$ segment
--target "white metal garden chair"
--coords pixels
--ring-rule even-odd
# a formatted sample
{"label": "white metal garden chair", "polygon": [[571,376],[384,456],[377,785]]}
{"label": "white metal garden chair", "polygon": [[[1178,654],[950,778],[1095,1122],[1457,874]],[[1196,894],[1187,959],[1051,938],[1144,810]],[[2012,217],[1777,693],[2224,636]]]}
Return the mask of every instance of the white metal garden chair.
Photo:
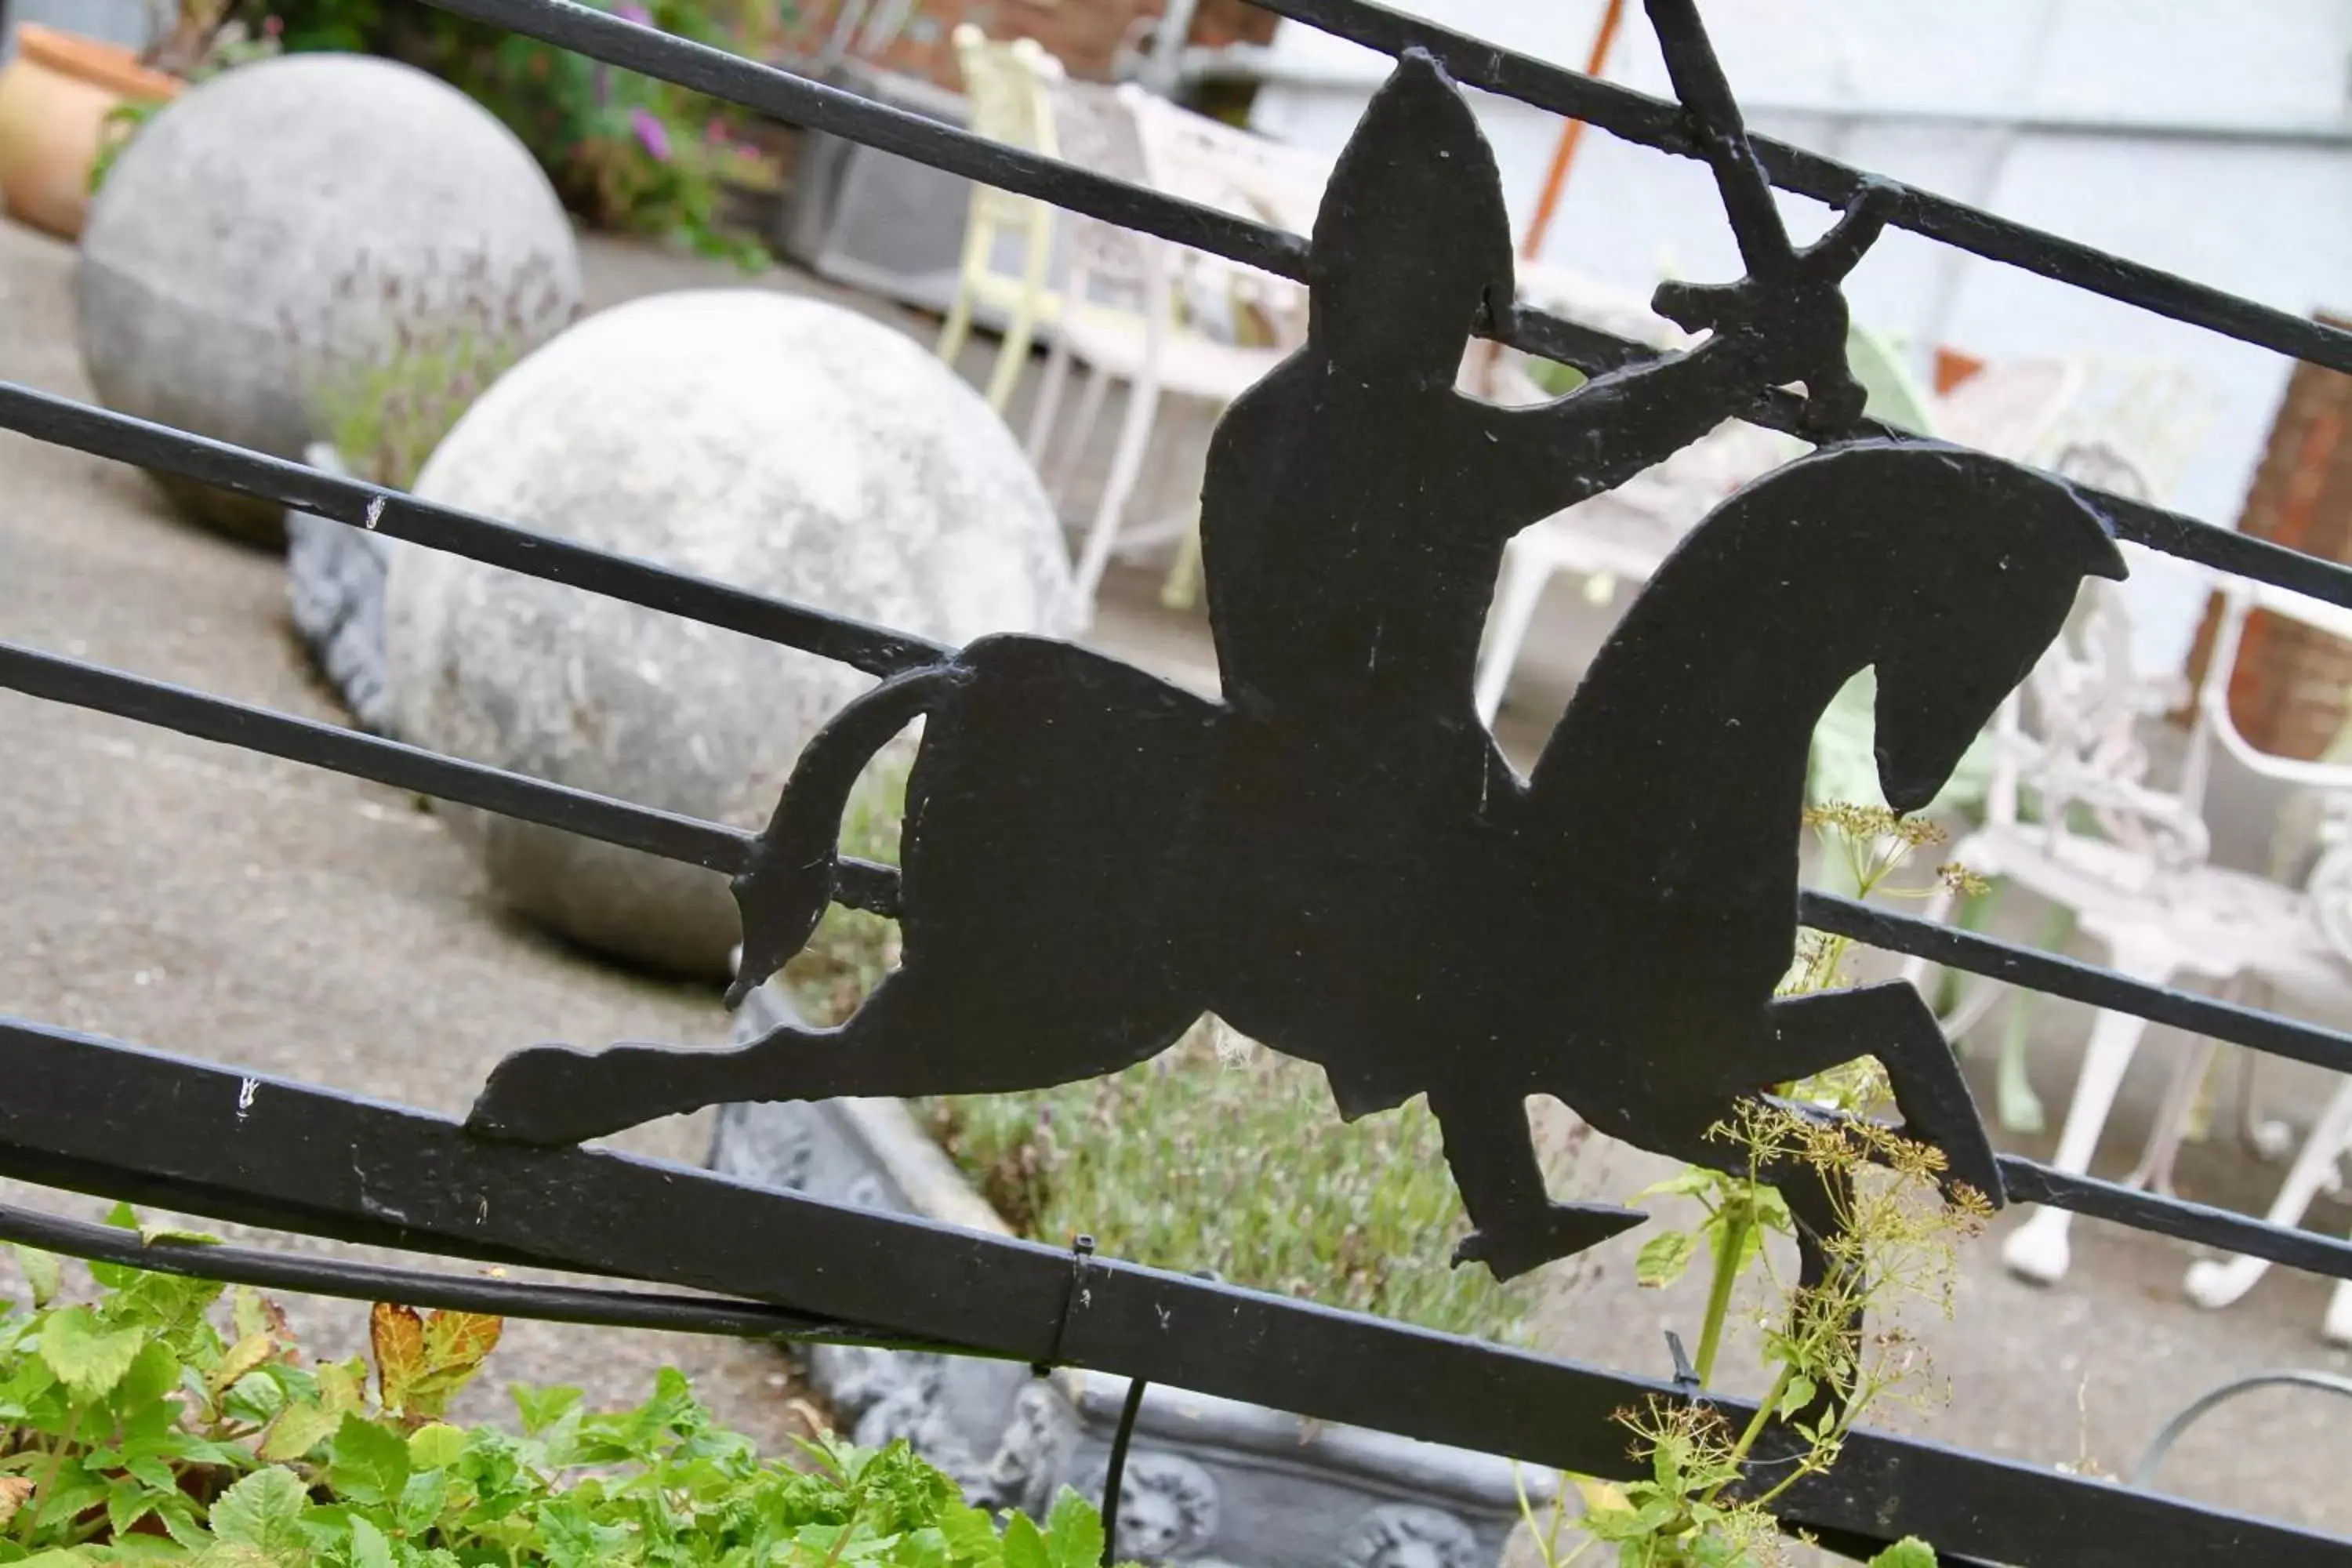
{"label": "white metal garden chair", "polygon": [[[2321,946],[2336,963],[2324,970],[2304,959],[2299,950],[2280,955],[2291,961],[2262,967],[2265,981],[2291,994],[2315,984],[2336,999],[2352,986],[2352,767],[2337,759],[2345,748],[2339,743],[2327,762],[2294,763],[2256,752],[2230,721],[2223,702],[2214,739],[2236,762],[2271,777],[2328,790],[2319,831],[2322,851],[2304,883],[2305,905]],[[2274,1226],[2296,1226],[2320,1192],[2342,1190],[2342,1161],[2352,1152],[2352,1077],[2343,1077],[2315,1121],[2265,1216]],[[2352,613],[2263,587],[2241,595],[2225,616],[2220,636],[2233,657],[2249,611],[2256,607],[2284,614],[2341,637],[2352,638]],[[2187,1272],[2183,1287],[2193,1300],[2210,1309],[2231,1305],[2255,1285],[2270,1266],[2265,1259],[2241,1257],[2197,1261]],[[2352,1345],[2352,1280],[2336,1285],[2326,1313],[2322,1332],[2336,1343]],[[2224,643],[2217,641],[2214,661],[2220,664]]]}
{"label": "white metal garden chair", "polygon": [[[1592,602],[1606,605],[1621,583],[1644,583],[1678,541],[1712,506],[1743,484],[1803,449],[1793,438],[1728,420],[1712,433],[1609,491],[1571,507],[1515,535],[1507,549],[1474,689],[1477,712],[1491,726],[1500,707],[1545,587],[1555,575],[1580,576]],[[1522,263],[1517,286],[1522,302],[1659,350],[1681,350],[1696,341],[1635,297],[1576,273]],[[1492,356],[1475,349],[1465,363],[1464,377],[1476,376],[1480,395],[1511,405],[1543,401],[1554,395],[1534,380],[1515,351]]]}
{"label": "white metal garden chair", "polygon": [[[1073,592],[1081,623],[1089,617],[1148,453],[1162,396],[1172,395],[1227,405],[1270,371],[1305,335],[1305,290],[1281,279],[1079,216],[1064,215],[1060,226],[1070,268],[1049,361],[1028,437],[1028,453],[1041,467],[1059,449],[1047,480],[1050,491],[1065,494],[1114,380],[1129,384],[1127,405],[1104,486],[1074,574]],[[1192,114],[1129,85],[1114,90],[1062,79],[1050,84],[1049,97],[1063,155],[1075,163],[1300,233],[1311,227],[1328,163]],[[1089,373],[1070,426],[1056,426],[1073,363]],[[1190,511],[1170,521],[1171,533],[1190,532]]]}
{"label": "white metal garden chair", "polygon": [[[1010,401],[1037,331],[1058,321],[1061,299],[1051,284],[1055,220],[1055,209],[1041,202],[974,183],[956,294],[936,345],[937,357],[952,366],[969,341],[976,310],[984,306],[1005,323],[986,395],[990,405],[1001,415]],[[1034,40],[991,41],[971,22],[959,25],[952,37],[969,101],[971,130],[992,140],[1052,157],[1060,156],[1048,84],[1063,76],[1060,63]],[[1010,250],[1013,270],[1002,269]]]}
{"label": "white metal garden chair", "polygon": [[[2225,583],[2223,629],[2200,692],[2180,784],[2169,791],[2152,783],[2140,726],[2178,701],[2178,683],[2134,668],[2127,603],[2120,589],[2103,583],[2087,591],[2078,615],[1997,723],[1995,768],[1984,826],[1956,846],[1953,858],[1974,871],[2027,889],[2070,916],[2072,928],[2105,947],[2110,968],[2152,985],[2194,980],[2228,989],[2260,981],[2307,994],[2352,986],[2304,890],[2211,864],[2201,802],[2217,748],[2260,775],[2307,788],[2352,792],[2352,767],[2289,761],[2255,751],[2227,714],[2227,689],[2245,614],[2256,606],[2318,624],[2345,614],[2280,591]],[[2052,1164],[2073,1174],[2086,1172],[2147,1022],[2128,1014],[2102,1010],[2095,1019]],[[2169,1191],[2171,1161],[2217,1047],[2200,1040],[2177,1068],[2143,1156],[2126,1182]],[[2013,1272],[2043,1283],[2062,1279],[2071,1260],[2071,1214],[2044,1207],[2006,1238],[2002,1258]],[[1981,1016],[1998,993],[1980,981],[1946,1027],[1956,1036]],[[2021,1030],[2003,1055],[2003,1075],[2022,1074]],[[1906,974],[1918,984],[1929,968],[1915,959]],[[1937,919],[1950,912],[1948,893],[1930,909]]]}

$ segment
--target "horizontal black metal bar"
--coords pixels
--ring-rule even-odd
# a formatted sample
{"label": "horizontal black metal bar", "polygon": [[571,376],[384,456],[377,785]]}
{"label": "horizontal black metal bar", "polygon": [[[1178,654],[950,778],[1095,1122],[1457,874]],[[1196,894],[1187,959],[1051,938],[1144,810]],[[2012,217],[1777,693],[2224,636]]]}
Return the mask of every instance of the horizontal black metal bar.
{"label": "horizontal black metal bar", "polygon": [[[62,1169],[99,1195],[169,1194],[170,1207],[194,1214],[273,1210],[284,1226],[335,1236],[387,1226],[468,1252],[495,1247],[545,1265],[769,1300],[793,1311],[948,1341],[1026,1362],[1048,1357],[1195,1391],[1601,1476],[1628,1478],[1637,1468],[1613,1413],[1648,1398],[1675,1398],[1673,1385],[1185,1276],[921,1220],[751,1187],[721,1176],[602,1150],[536,1148],[492,1142],[438,1117],[27,1023],[0,1019],[0,1173],[39,1179]],[[1834,1470],[1793,1488],[1782,1500],[1790,1518],[1877,1538],[1913,1532],[1950,1552],[2023,1567],[2143,1568],[2154,1563],[2229,1561],[2344,1568],[2352,1542],[1912,1438],[1864,1431],[1850,1438]],[[1748,1407],[1720,1400],[1736,1420]]]}
{"label": "horizontal black metal bar", "polygon": [[2019,1156],[1998,1156],[2005,1192],[2011,1200],[2038,1204],[2121,1224],[2139,1231],[2167,1236],[2340,1279],[2352,1279],[2352,1241],[2271,1224],[2264,1220],[2186,1200],[2057,1170]]}
{"label": "horizontal black metal bar", "polygon": [[963,1345],[908,1338],[793,1313],[761,1302],[490,1279],[166,1238],[147,1242],[135,1231],[0,1205],[0,1239],[60,1254],[191,1278],[315,1295],[592,1326],[648,1329],[704,1334],[967,1354],[979,1353]]}
{"label": "horizontal black metal bar", "polygon": [[1800,920],[1810,927],[1880,948],[2104,1009],[2120,1012],[2273,1055],[2301,1060],[2336,1072],[2352,1073],[2352,1036],[2242,1005],[2147,983],[2073,958],[1807,889],[1800,895]]}
{"label": "horizontal black metal bar", "polygon": [[415,746],[13,644],[0,641],[0,687],[331,770],[730,874],[743,868],[752,836],[735,829],[423,750]]}
{"label": "horizontal black metal bar", "polygon": [[[651,808],[6,642],[0,642],[0,687],[369,779],[731,874],[743,867],[754,837],[740,829]],[[2352,1072],[2352,1036],[2220,999],[2147,984],[2077,960],[1809,889],[1801,894],[1800,917],[1807,925],[1878,947],[2338,1071]],[[843,903],[891,916],[898,912],[897,873],[890,867],[845,859],[836,897]]]}
{"label": "horizontal black metal bar", "polygon": [[[2352,334],[1913,186],[1869,175],[1896,191],[1891,224],[1967,252],[2171,319],[2329,368],[2352,374]],[[1595,126],[1628,142],[1686,158],[1702,155],[1676,104],[1363,0],[1250,0],[1259,7],[1392,57],[1412,47],[1428,51],[1458,80]],[[1751,132],[1749,139],[1773,185],[1843,209],[1866,179],[1864,172],[1821,154]]]}
{"label": "horizontal black metal bar", "polygon": [[707,94],[777,119],[915,160],[943,171],[1129,228],[1147,229],[1166,238],[1286,277],[1299,278],[1307,247],[1299,237],[1211,207],[1014,148],[948,124],[710,47],[702,46],[568,0],[426,0],[436,7]]}
{"label": "horizontal black metal bar", "polygon": [[[1303,281],[1307,247],[1297,237],[1003,143],[565,0],[425,0],[438,7],[970,178]],[[2122,496],[2078,486],[2114,515],[2123,538],[2352,609],[2352,566],[2331,563]],[[1673,117],[1656,134],[1675,139],[1670,151],[1689,153],[1676,109],[1354,0],[1310,0],[1337,19],[1344,12],[1372,37],[1431,34],[1459,79],[1556,108],[1539,94],[1599,89]],[[2100,266],[2088,280],[2136,279],[2150,310],[2180,289],[2209,300],[2215,323],[2242,316],[2270,336],[2238,336],[2292,353],[2305,342],[2315,362],[2352,367],[2351,336],[2078,246]],[[1658,356],[1642,345],[1516,304],[1478,330],[1514,347],[1598,374]],[[1741,417],[1790,434],[1803,435],[1801,395],[1776,392]],[[1773,160],[1811,156],[1760,140],[1757,146],[1777,179],[1786,173]],[[1842,172],[1840,190],[1849,195],[1860,175],[1822,160],[1813,161]],[[1925,203],[1973,211],[1910,191],[1906,211]],[[1642,110],[1621,113],[1627,129],[1640,129]],[[1864,428],[1882,436],[1907,434],[1867,421]],[[1292,0],[1268,7],[1288,13]]]}
{"label": "horizontal black metal bar", "polygon": [[[470,805],[731,875],[742,868],[754,837],[742,830],[610,797],[58,655],[0,640],[0,688],[99,711]],[[845,856],[838,867],[836,897],[844,904],[893,917],[898,912],[896,868]]]}
{"label": "horizontal black metal bar", "polygon": [[811,652],[884,677],[941,660],[950,650],[926,639],[812,607],[781,601],[677,570],[530,531],[352,479],[7,382],[0,382],[0,426],[43,441],[174,475],[490,564]]}

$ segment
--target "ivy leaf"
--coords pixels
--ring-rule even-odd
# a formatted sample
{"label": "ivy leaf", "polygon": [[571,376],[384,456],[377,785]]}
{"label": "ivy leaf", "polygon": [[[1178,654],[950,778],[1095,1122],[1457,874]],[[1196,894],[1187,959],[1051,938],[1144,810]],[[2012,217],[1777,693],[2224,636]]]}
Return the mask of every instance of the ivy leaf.
{"label": "ivy leaf", "polygon": [[270,1426],[257,1451],[265,1461],[284,1462],[302,1458],[338,1430],[343,1413],[326,1409],[308,1402],[289,1405]]}
{"label": "ivy leaf", "polygon": [[518,1384],[510,1386],[509,1393],[516,1406],[525,1435],[535,1436],[581,1404],[583,1397],[583,1391],[576,1387],[561,1385],[542,1387]]}
{"label": "ivy leaf", "polygon": [[1935,1552],[1927,1543],[1916,1537],[1906,1537],[1872,1558],[1866,1568],[1937,1568],[1937,1560]]}
{"label": "ivy leaf", "polygon": [[350,1521],[352,1542],[351,1559],[352,1568],[394,1568],[395,1560],[389,1541],[379,1528],[362,1516],[352,1515]]}
{"label": "ivy leaf", "polygon": [[407,1446],[399,1434],[353,1413],[344,1413],[331,1442],[329,1480],[336,1494],[344,1501],[363,1504],[388,1504],[398,1500],[412,1469]]}
{"label": "ivy leaf", "polygon": [[128,1419],[144,1407],[156,1405],[179,1386],[182,1369],[179,1360],[161,1341],[147,1341],[112,1392],[113,1405]]}
{"label": "ivy leaf", "polygon": [[225,1390],[268,1360],[276,1349],[274,1342],[266,1331],[247,1333],[226,1352],[217,1366],[209,1374],[208,1381],[215,1393]]}
{"label": "ivy leaf", "polygon": [[323,1363],[318,1367],[316,1377],[319,1404],[323,1410],[337,1415],[361,1407],[365,1372],[364,1363],[355,1357],[351,1362]]}
{"label": "ivy leaf", "polygon": [[1656,1195],[1700,1196],[1716,1189],[1724,1179],[1716,1173],[1701,1167],[1688,1166],[1675,1174],[1646,1187],[1635,1195],[1634,1202]]}
{"label": "ivy leaf", "polygon": [[23,1244],[11,1244],[11,1252],[32,1293],[32,1305],[37,1310],[47,1307],[61,1289],[62,1278],[60,1260],[56,1255]]}
{"label": "ivy leaf", "polygon": [[370,1345],[375,1361],[379,1399],[386,1413],[404,1413],[410,1394],[425,1374],[426,1364],[423,1320],[412,1307],[391,1303],[376,1303],[370,1313]]}
{"label": "ivy leaf", "polygon": [[293,1472],[278,1466],[256,1470],[233,1485],[212,1504],[209,1514],[213,1533],[222,1542],[247,1546],[269,1556],[290,1558],[307,1544],[300,1521],[308,1490]]}
{"label": "ivy leaf", "polygon": [[109,1489],[106,1503],[109,1528],[115,1538],[127,1537],[138,1522],[152,1510],[153,1500],[150,1490],[134,1479],[117,1480]]}
{"label": "ivy leaf", "polygon": [[497,1316],[438,1310],[422,1320],[423,1371],[407,1390],[404,1408],[412,1414],[438,1417],[450,1399],[470,1381],[499,1342],[504,1321]]}
{"label": "ivy leaf", "polygon": [[1641,1287],[1656,1289],[1671,1285],[1686,1271],[1697,1249],[1699,1238],[1691,1232],[1671,1231],[1662,1233],[1644,1244],[1637,1257],[1635,1269],[1637,1282]]}
{"label": "ivy leaf", "polygon": [[47,1367],[76,1397],[86,1402],[102,1399],[121,1381],[140,1354],[145,1342],[139,1329],[101,1330],[94,1313],[89,1308],[78,1307],[54,1312],[41,1328],[39,1354]]}
{"label": "ivy leaf", "polygon": [[1099,1514],[1076,1490],[1066,1485],[1059,1490],[1049,1516],[1045,1542],[1051,1568],[1099,1568],[1105,1543],[1104,1529]]}
{"label": "ivy leaf", "polygon": [[411,1466],[417,1470],[434,1470],[445,1468],[455,1463],[464,1451],[467,1439],[463,1429],[445,1423],[433,1423],[411,1434],[406,1440]]}
{"label": "ivy leaf", "polygon": [[998,1568],[1002,1561],[1002,1546],[985,1511],[964,1503],[959,1496],[943,1499],[938,1522],[951,1562],[967,1568]]}
{"label": "ivy leaf", "polygon": [[1003,1568],[1053,1568],[1045,1539],[1034,1522],[1024,1514],[1014,1512],[1008,1514],[1003,1535]]}

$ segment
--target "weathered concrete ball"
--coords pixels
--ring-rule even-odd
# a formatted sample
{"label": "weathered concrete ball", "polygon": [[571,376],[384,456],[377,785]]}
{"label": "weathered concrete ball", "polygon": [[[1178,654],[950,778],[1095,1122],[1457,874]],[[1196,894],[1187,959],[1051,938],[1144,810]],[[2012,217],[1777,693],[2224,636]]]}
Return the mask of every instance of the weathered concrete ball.
{"label": "weathered concrete ball", "polygon": [[[1055,511],[1013,438],[982,400],[922,347],[884,324],[826,304],[760,289],[656,295],[585,320],[508,372],[438,447],[417,485],[421,497],[757,592],[956,644],[990,632],[1057,630],[1066,611],[1068,564]],[[753,828],[764,826],[804,741],[873,679],[811,654],[418,547],[396,546],[384,615],[394,723],[404,741],[652,806]],[[513,906],[590,948],[665,972],[725,975],[739,921],[720,875],[499,816],[453,810],[449,819],[480,852],[496,891]]]}
{"label": "weathered concrete ball", "polygon": [[[473,316],[518,319],[530,344],[559,329],[576,309],[581,286],[576,240],[552,188],[520,142],[486,110],[435,78],[401,64],[359,56],[304,53],[231,69],[184,96],[140,131],[103,181],[84,231],[77,285],[79,347],[93,387],[108,407],[289,458],[331,432],[320,427],[318,390],[324,366],[369,363],[388,354],[399,331]],[[214,525],[269,543],[283,537],[278,509],[159,476],[176,500]]]}

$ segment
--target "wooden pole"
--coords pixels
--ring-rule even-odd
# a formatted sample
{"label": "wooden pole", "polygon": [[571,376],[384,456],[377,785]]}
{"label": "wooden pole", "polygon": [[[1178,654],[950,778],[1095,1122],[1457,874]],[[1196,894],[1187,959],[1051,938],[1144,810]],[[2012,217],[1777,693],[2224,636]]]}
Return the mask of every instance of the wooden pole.
{"label": "wooden pole", "polygon": [[[1521,260],[1535,259],[1558,206],[1585,123],[1571,118],[1564,123],[1535,210],[1518,249]],[[1603,70],[1622,16],[1623,0],[1608,0],[1585,67],[1585,75],[1597,78]],[[1469,361],[1472,388],[1478,395],[1492,396],[1494,371],[1501,350],[1491,340],[1475,346]]]}
{"label": "wooden pole", "polygon": [[[1534,260],[1538,256],[1556,210],[1586,123],[1573,119],[1565,121],[1537,205],[1519,249],[1522,259]],[[1609,0],[1583,72],[1589,77],[1598,78],[1602,73],[1622,20],[1624,0]]]}

